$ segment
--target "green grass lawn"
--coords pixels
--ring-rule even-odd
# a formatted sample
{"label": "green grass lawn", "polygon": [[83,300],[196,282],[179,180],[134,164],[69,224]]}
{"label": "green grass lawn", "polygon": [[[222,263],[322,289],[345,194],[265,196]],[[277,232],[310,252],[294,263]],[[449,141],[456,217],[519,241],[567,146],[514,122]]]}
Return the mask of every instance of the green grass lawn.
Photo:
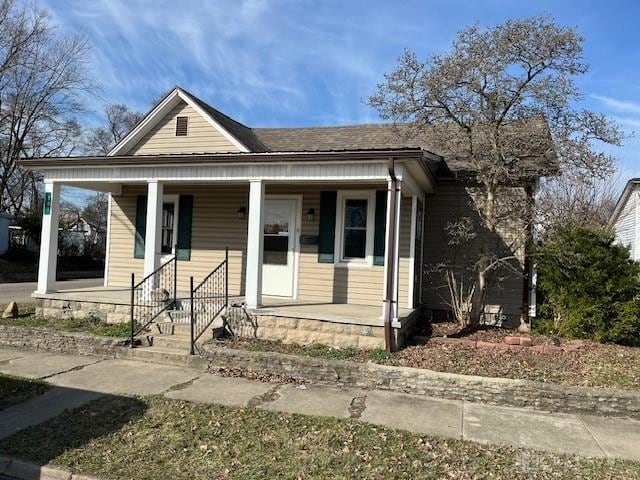
{"label": "green grass lawn", "polygon": [[[19,304],[19,318],[15,319],[2,319],[0,316],[0,325],[7,325],[49,329],[58,331],[79,332],[83,332],[96,335],[118,337],[128,337],[130,334],[130,326],[128,323],[122,324],[109,324],[97,317],[90,317],[79,319],[47,319],[35,316],[35,304],[27,303],[29,304]],[[0,309],[4,310],[7,305],[0,305]]]}
{"label": "green grass lawn", "polygon": [[640,463],[582,458],[423,436],[377,427],[355,420],[343,420],[277,413],[250,408],[238,409],[220,406],[194,404],[157,397],[145,398],[105,397],[74,411],[68,412],[42,425],[30,428],[0,442],[0,453],[42,463],[50,462],[76,472],[112,479],[150,479],[299,479],[303,478],[436,479],[446,478],[463,479],[479,478],[506,479],[553,478],[626,479],[640,478]]}
{"label": "green grass lawn", "polygon": [[11,406],[28,400],[45,392],[50,388],[46,383],[36,380],[31,380],[0,374],[0,411]]}

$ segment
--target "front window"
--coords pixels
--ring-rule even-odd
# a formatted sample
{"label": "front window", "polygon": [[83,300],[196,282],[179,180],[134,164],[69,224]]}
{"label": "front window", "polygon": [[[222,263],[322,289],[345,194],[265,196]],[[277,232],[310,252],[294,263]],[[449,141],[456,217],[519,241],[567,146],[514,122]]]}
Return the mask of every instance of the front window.
{"label": "front window", "polygon": [[173,253],[174,242],[175,216],[175,202],[164,202],[162,209],[162,223],[161,246],[161,254],[169,254]]}
{"label": "front window", "polygon": [[344,203],[343,238],[342,258],[345,260],[358,259],[366,259],[368,201],[367,199],[353,199],[347,198]]}

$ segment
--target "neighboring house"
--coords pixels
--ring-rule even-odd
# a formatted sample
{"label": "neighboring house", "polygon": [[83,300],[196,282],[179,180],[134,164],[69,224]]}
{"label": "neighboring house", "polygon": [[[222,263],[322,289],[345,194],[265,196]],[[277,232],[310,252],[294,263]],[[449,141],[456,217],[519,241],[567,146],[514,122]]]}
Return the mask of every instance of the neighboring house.
{"label": "neighboring house", "polygon": [[633,260],[640,260],[640,178],[633,178],[628,181],[614,209],[609,221],[609,226],[614,229],[617,243],[627,246],[630,250],[630,255]]}
{"label": "neighboring house", "polygon": [[[219,298],[225,286],[229,295],[244,301],[256,336],[306,343],[316,341],[337,345],[378,346],[402,343],[422,313],[446,309],[446,289],[425,266],[444,262],[450,250],[445,233],[448,222],[460,215],[473,217],[469,161],[454,152],[432,152],[428,138],[402,139],[397,126],[386,124],[301,128],[249,128],[215,109],[177,86],[106,156],[32,159],[20,161],[23,167],[43,171],[46,190],[42,245],[54,245],[61,184],[110,192],[105,279],[105,289],[123,289],[144,276],[152,275],[163,263],[177,256],[177,290],[189,293],[191,276],[197,286],[225,259],[225,247],[229,247],[227,281],[207,298]],[[527,320],[529,283],[523,247],[517,249],[515,267],[523,273],[505,277],[490,300],[489,313],[497,315],[497,322],[516,324]],[[55,257],[49,248],[42,248],[37,298],[78,298],[55,293]],[[514,190],[531,196],[547,160],[543,159]],[[512,233],[526,233],[523,226],[514,225]],[[172,275],[165,266],[163,276]],[[123,303],[129,301],[125,290]]]}
{"label": "neighboring house", "polygon": [[9,240],[9,228],[12,218],[9,214],[0,212],[0,255],[4,254],[9,248],[10,243]]}
{"label": "neighboring house", "polygon": [[92,225],[83,218],[79,216],[77,219],[67,222],[65,228],[60,228],[59,243],[58,247],[60,255],[82,256],[89,253],[104,254],[103,248],[96,248],[104,242],[103,233],[96,226]]}

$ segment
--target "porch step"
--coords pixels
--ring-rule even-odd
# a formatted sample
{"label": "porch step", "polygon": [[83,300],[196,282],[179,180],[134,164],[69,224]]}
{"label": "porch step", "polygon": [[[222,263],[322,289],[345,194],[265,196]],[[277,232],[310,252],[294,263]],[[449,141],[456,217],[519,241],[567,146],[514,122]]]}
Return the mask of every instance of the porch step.
{"label": "porch step", "polygon": [[156,346],[152,347],[123,348],[119,357],[123,358],[167,365],[182,366],[186,366],[200,368],[206,368],[207,359],[196,355],[190,355],[189,350],[177,350],[170,348],[162,348]]}
{"label": "porch step", "polygon": [[161,335],[163,334],[153,336],[153,346],[150,348],[157,349],[155,348],[164,349],[169,349],[177,351],[184,353],[188,353],[190,350],[190,336],[184,335]]}

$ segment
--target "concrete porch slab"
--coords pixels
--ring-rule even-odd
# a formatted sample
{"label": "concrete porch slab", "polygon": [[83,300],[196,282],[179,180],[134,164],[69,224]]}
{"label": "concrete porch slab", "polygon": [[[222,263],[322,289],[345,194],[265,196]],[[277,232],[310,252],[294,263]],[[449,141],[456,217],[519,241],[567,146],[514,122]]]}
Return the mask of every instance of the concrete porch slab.
{"label": "concrete porch slab", "polygon": [[214,403],[228,406],[245,407],[251,399],[264,394],[274,386],[268,383],[254,382],[240,378],[230,378],[214,376],[209,374],[205,374],[194,380],[192,384],[180,389],[174,389],[166,393],[165,396],[172,399],[189,401],[199,403]]}
{"label": "concrete porch slab", "polygon": [[49,381],[55,385],[104,393],[128,395],[152,395],[161,393],[176,385],[191,381],[199,376],[199,372],[192,369],[125,360],[105,360],[78,370],[69,372],[52,377]]}
{"label": "concrete porch slab", "polygon": [[465,402],[463,427],[465,439],[483,443],[504,444],[516,447],[533,448],[567,454],[580,454],[588,456],[601,457],[606,455],[577,415],[545,413],[530,411],[524,417],[522,409],[469,403]]}
{"label": "concrete porch slab", "polygon": [[291,385],[285,385],[278,390],[279,398],[271,402],[264,404],[259,407],[272,411],[280,411],[299,414],[345,418],[350,417],[349,408],[354,397],[365,397],[368,392],[349,389],[340,389],[331,387],[311,386],[304,389]]}
{"label": "concrete porch slab", "polygon": [[7,360],[0,363],[0,373],[29,378],[43,378],[73,369],[89,365],[101,360],[95,357],[52,354],[22,350],[20,357]]}
{"label": "concrete porch slab", "polygon": [[370,391],[366,400],[366,409],[359,418],[364,421],[392,428],[401,429],[423,434],[437,435],[458,439],[462,438],[462,401],[427,398],[421,398],[409,395],[383,391]]}

